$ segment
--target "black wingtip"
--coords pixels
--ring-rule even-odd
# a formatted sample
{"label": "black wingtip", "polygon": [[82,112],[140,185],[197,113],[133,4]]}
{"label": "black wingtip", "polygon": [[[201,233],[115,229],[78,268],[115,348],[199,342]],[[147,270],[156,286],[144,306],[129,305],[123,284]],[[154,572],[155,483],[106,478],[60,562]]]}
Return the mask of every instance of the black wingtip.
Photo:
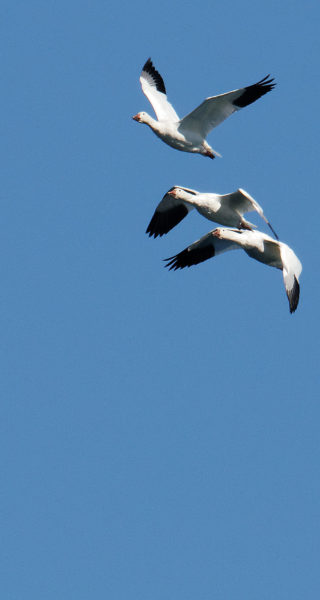
{"label": "black wingtip", "polygon": [[209,244],[207,246],[197,247],[189,247],[185,249],[176,255],[163,260],[167,262],[165,266],[169,268],[169,270],[175,270],[193,266],[205,261],[210,258],[215,257],[215,249],[213,245]]}
{"label": "black wingtip", "polygon": [[150,57],[149,57],[141,70],[149,74],[152,78],[155,84],[157,91],[166,94],[166,90],[164,82],[161,75],[160,74],[155,68]]}
{"label": "black wingtip", "polygon": [[186,249],[176,255],[170,257],[165,259],[162,259],[168,264],[164,265],[169,271],[173,270],[175,271],[179,269],[184,269],[185,267],[189,267],[192,265],[188,263],[187,256],[188,250]]}
{"label": "black wingtip", "polygon": [[175,206],[168,210],[164,211],[158,211],[156,210],[150,222],[146,231],[149,235],[150,238],[152,235],[156,238],[158,236],[162,236],[167,233],[177,225],[185,218],[188,213],[188,210],[185,205],[181,204],[182,205]]}
{"label": "black wingtip", "polygon": [[246,87],[240,97],[232,103],[237,107],[240,108],[247,106],[255,101],[264,95],[272,90],[277,84],[272,82],[274,82],[274,78],[270,78],[270,74],[268,74],[258,82],[250,86]]}
{"label": "black wingtip", "polygon": [[150,226],[150,224],[145,232],[147,234],[149,238],[154,237],[154,239],[159,236],[161,237],[163,235],[153,231],[151,231]]}
{"label": "black wingtip", "polygon": [[148,72],[148,69],[153,67],[153,64],[150,56],[145,63],[142,69],[142,71],[144,71]]}
{"label": "black wingtip", "polygon": [[276,239],[277,240],[279,241],[279,238],[277,234],[269,221],[268,220],[268,225],[269,227]]}
{"label": "black wingtip", "polygon": [[299,302],[300,292],[300,288],[299,283],[296,277],[294,275],[294,283],[292,288],[287,294],[289,302],[290,310],[291,315],[297,308]]}

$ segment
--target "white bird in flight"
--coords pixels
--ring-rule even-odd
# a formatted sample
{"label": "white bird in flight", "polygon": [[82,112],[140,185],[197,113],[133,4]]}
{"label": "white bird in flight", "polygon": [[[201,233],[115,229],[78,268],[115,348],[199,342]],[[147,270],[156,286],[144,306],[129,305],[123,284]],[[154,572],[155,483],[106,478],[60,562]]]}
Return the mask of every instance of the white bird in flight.
{"label": "white bird in flight", "polygon": [[259,231],[254,231],[224,228],[218,228],[211,231],[207,234],[176,255],[166,259],[169,270],[174,270],[181,269],[195,265],[229,250],[240,249],[242,248],[250,257],[270,266],[282,270],[286,293],[289,301],[290,313],[294,312],[298,306],[300,290],[299,281],[299,277],[302,270],[302,266],[299,260],[293,251],[287,244],[273,239],[269,236]]}
{"label": "white bird in flight", "polygon": [[145,112],[140,112],[132,118],[138,122],[147,124],[165,143],[178,150],[194,153],[199,153],[212,159],[219,154],[211,148],[205,139],[210,131],[217,126],[233,113],[252,103],[268,92],[272,90],[276,84],[271,82],[275,80],[268,75],[255,84],[216,96],[208,97],[196,108],[182,119],[179,118],[172,105],[168,102],[164,82],[161,76],[149,58],[146,62],[141,72],[140,79],[142,90],[152,105],[158,120],[153,118]]}
{"label": "white bird in flight", "polygon": [[183,187],[174,186],[166,193],[157,207],[146,231],[149,235],[154,237],[161,236],[167,233],[172,229],[194,208],[202,215],[211,221],[214,221],[222,225],[244,229],[252,230],[256,226],[243,218],[243,214],[247,212],[256,211],[268,225],[277,239],[278,237],[270,223],[264,215],[262,207],[243,189],[239,189],[235,192],[223,195],[211,193],[201,193],[195,190]]}

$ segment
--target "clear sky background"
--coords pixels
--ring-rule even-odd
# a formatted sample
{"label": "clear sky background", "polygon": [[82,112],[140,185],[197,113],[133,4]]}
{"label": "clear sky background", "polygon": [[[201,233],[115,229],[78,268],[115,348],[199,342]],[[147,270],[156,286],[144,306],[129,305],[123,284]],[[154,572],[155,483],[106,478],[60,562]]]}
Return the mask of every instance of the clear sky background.
{"label": "clear sky background", "polygon": [[[319,14],[319,2],[233,0],[194,2],[32,1],[3,0],[0,7],[1,71],[0,303],[1,313],[1,599],[6,600],[109,599],[116,600],[317,600],[320,596],[319,545],[320,522],[319,383]],[[215,227],[195,212],[167,236],[152,241],[144,233],[157,203],[173,184],[226,194],[242,186],[261,204],[281,239],[293,247],[303,264],[300,306],[291,316],[280,272],[255,262],[241,252],[228,253],[194,268],[169,274],[162,261]],[[228,120],[209,135],[208,142],[223,155],[215,161],[171,149],[130,118],[140,110],[153,112],[139,85],[140,69],[150,55],[165,81],[169,98],[182,117],[208,96],[248,85],[271,73],[279,84],[272,92]],[[264,223],[250,216],[265,231]]]}

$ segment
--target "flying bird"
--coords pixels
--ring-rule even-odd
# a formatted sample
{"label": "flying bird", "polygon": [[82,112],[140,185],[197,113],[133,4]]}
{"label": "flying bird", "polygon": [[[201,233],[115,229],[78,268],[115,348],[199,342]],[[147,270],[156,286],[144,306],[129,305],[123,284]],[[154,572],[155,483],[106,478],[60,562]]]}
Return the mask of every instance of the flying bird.
{"label": "flying bird", "polygon": [[161,236],[167,233],[186,217],[191,210],[195,208],[202,215],[211,221],[227,226],[251,230],[256,226],[243,218],[243,214],[247,212],[256,211],[268,225],[277,239],[278,237],[270,223],[265,217],[261,206],[244,190],[240,188],[235,192],[223,195],[211,193],[201,193],[195,190],[183,187],[174,186],[166,193],[157,207],[146,231],[149,235],[154,237]]}
{"label": "flying bird", "polygon": [[142,90],[153,107],[158,120],[153,118],[145,112],[140,112],[132,118],[138,122],[147,124],[165,143],[178,150],[194,153],[199,153],[212,159],[219,154],[210,147],[206,140],[208,133],[233,113],[252,103],[273,89],[276,84],[271,82],[275,80],[268,75],[255,84],[216,96],[208,97],[196,108],[182,119],[179,118],[173,107],[167,100],[165,83],[149,57],[141,71],[140,80]]}
{"label": "flying bird", "polygon": [[280,241],[276,241],[269,236],[259,231],[253,231],[228,228],[218,228],[211,231],[176,255],[164,260],[168,263],[165,266],[172,270],[181,269],[195,265],[229,250],[242,249],[251,257],[265,264],[282,270],[286,293],[289,301],[290,313],[293,313],[297,308],[300,294],[299,277],[302,270],[302,266],[299,260],[291,248],[286,244]]}

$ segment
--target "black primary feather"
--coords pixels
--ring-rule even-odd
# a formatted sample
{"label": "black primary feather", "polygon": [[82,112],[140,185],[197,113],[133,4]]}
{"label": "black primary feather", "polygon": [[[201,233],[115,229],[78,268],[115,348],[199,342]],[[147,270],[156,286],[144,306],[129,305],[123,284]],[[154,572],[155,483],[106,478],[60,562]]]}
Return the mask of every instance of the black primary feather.
{"label": "black primary feather", "polygon": [[149,58],[146,62],[142,70],[149,74],[153,80],[156,86],[156,89],[160,92],[166,94],[166,90],[164,82],[161,75],[160,74],[155,68],[151,60],[151,58]]}
{"label": "black primary feather", "polygon": [[299,301],[300,292],[300,288],[299,283],[296,277],[294,275],[294,282],[293,286],[291,290],[287,292],[290,308],[290,313],[294,313],[297,308]]}
{"label": "black primary feather", "polygon": [[154,238],[166,234],[179,223],[183,220],[188,213],[188,209],[182,204],[181,205],[174,207],[169,210],[162,212],[156,210],[147,228],[146,232],[150,237],[154,236]]}
{"label": "black primary feather", "polygon": [[199,248],[195,248],[191,250],[187,248],[178,254],[163,260],[167,261],[168,263],[164,266],[169,268],[169,270],[174,270],[181,269],[195,265],[214,257],[215,253],[214,245],[210,244]]}
{"label": "black primary feather", "polygon": [[271,82],[275,81],[273,78],[269,79],[270,75],[268,75],[256,83],[250,86],[246,87],[244,91],[238,99],[233,101],[233,104],[239,108],[242,108],[252,103],[258,99],[262,96],[270,91],[274,88],[276,84]]}

